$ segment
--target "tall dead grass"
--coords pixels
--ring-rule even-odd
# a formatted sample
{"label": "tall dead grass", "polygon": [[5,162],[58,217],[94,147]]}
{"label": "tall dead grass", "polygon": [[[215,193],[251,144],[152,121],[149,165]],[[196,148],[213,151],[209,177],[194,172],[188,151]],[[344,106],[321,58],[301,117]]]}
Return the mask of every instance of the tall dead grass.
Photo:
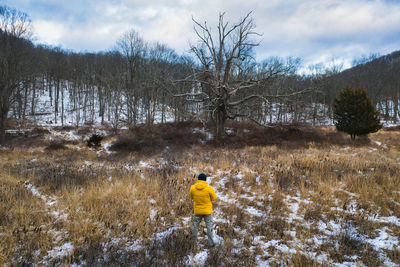
{"label": "tall dead grass", "polygon": [[53,236],[47,227],[51,219],[47,212],[45,205],[40,199],[33,197],[31,193],[26,190],[24,183],[2,171],[0,175],[0,265],[7,264],[14,262],[25,265],[30,265],[39,261],[51,247]]}
{"label": "tall dead grass", "polygon": [[[279,240],[280,244],[290,245],[296,238],[304,245],[315,236],[321,235],[318,223],[331,221],[338,222],[371,238],[375,237],[378,229],[384,225],[398,238],[400,233],[398,228],[371,220],[367,216],[400,216],[400,193],[399,134],[391,132],[380,132],[371,136],[368,145],[354,144],[343,139],[329,144],[331,129],[323,129],[318,135],[320,139],[305,137],[308,145],[286,146],[281,143],[267,146],[228,146],[215,149],[209,146],[171,153],[152,153],[151,160],[137,152],[120,157],[116,155],[107,158],[98,156],[96,152],[84,148],[79,151],[68,149],[42,152],[21,150],[0,152],[1,183],[0,188],[0,263],[19,264],[39,264],[46,256],[48,251],[68,241],[75,247],[71,255],[49,260],[53,264],[85,262],[89,264],[121,265],[125,264],[142,265],[186,265],[187,256],[192,253],[189,236],[192,207],[188,192],[198,173],[204,172],[211,176],[211,184],[218,189],[219,194],[236,201],[232,202],[216,201],[214,208],[220,216],[216,222],[217,234],[224,239],[224,243],[216,249],[209,251],[206,265],[253,266],[257,263],[256,258],[271,259],[270,264],[293,264],[301,266],[319,265],[315,260],[299,252],[291,255],[283,254],[273,247],[264,252],[255,241],[256,237],[265,242]],[[353,237],[343,229],[321,245],[313,248],[317,256],[325,252],[331,260],[338,262],[349,261],[354,253],[364,265],[379,265],[378,252],[372,247]],[[25,188],[24,180],[28,180],[44,194],[57,197],[57,203],[50,207]],[[399,263],[399,254],[396,249],[384,252],[395,263]],[[302,200],[294,217],[289,204],[298,198]],[[259,210],[264,216],[256,217],[244,210],[249,207]],[[288,140],[299,134],[288,132]],[[158,238],[157,233],[166,232],[164,238]],[[52,216],[50,211],[57,211],[59,216]],[[316,134],[312,131],[303,136]],[[358,252],[365,248],[367,252]],[[63,234],[54,235],[55,231]]]}

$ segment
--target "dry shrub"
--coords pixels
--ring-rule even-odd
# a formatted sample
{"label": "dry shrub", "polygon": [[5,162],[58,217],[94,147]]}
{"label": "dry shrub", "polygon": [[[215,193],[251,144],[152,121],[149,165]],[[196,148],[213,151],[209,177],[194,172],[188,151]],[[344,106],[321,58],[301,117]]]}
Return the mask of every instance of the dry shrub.
{"label": "dry shrub", "polygon": [[230,133],[227,134],[219,139],[213,139],[206,142],[210,145],[215,146],[226,146],[236,148],[242,148],[246,146],[275,145],[292,148],[308,146],[306,145],[311,142],[321,143],[329,140],[324,136],[324,132],[315,127],[305,124],[279,125],[271,125],[267,127],[258,126],[254,124],[236,122],[231,124],[230,125]]}
{"label": "dry shrub", "polygon": [[338,248],[335,248],[334,243],[328,242],[327,247],[324,249],[327,249],[332,259],[337,262],[341,262],[348,261],[351,256],[357,254],[364,249],[364,245],[360,240],[355,238],[349,233],[345,230],[335,237],[337,238]]}
{"label": "dry shrub", "polygon": [[[83,246],[75,248],[73,256],[76,260],[79,260],[79,258],[84,259],[87,264],[90,265],[94,265],[101,264],[103,260],[105,255],[109,254],[114,255],[114,253],[105,253],[102,243],[105,241],[101,232],[97,232],[89,234],[85,237],[85,242]],[[110,262],[106,262],[109,263],[114,262],[112,261]]]}
{"label": "dry shrub", "polygon": [[[377,251],[368,243],[365,243],[359,236],[359,234],[351,220],[347,220],[343,227],[342,231],[336,236],[332,236],[332,239],[321,247],[326,250],[329,254],[331,258],[337,262],[341,263],[345,261],[352,261],[351,257],[355,255],[359,256],[359,259],[367,266],[382,266],[382,262]],[[337,242],[338,246],[335,246],[335,241]]]}
{"label": "dry shrub", "polygon": [[292,189],[293,188],[298,188],[304,178],[302,178],[297,174],[293,168],[284,166],[279,166],[272,172],[274,173],[274,177],[273,181],[281,191],[288,191]]}
{"label": "dry shrub", "polygon": [[28,137],[33,137],[46,135],[50,133],[48,129],[41,127],[35,127],[30,131],[28,131],[30,132],[25,135]]}
{"label": "dry shrub", "polygon": [[[378,132],[370,135],[372,141],[380,141],[383,145],[384,146],[379,149],[392,149],[392,153],[395,151],[399,152],[400,148],[400,131],[380,131]],[[383,147],[386,145],[390,145],[387,148]]]}
{"label": "dry shrub", "polygon": [[53,130],[60,131],[69,131],[76,130],[85,129],[82,127],[73,126],[69,126],[63,125],[65,126],[56,126],[52,128]]}
{"label": "dry shrub", "polygon": [[182,229],[178,229],[162,238],[155,238],[147,247],[146,257],[140,260],[139,265],[142,266],[186,266],[185,257],[191,252],[193,245],[190,236],[188,232]]}
{"label": "dry shrub", "polygon": [[356,214],[348,214],[344,216],[344,218],[347,224],[357,228],[357,231],[364,236],[368,236],[372,238],[373,238],[377,237],[373,235],[377,234],[375,232],[376,225],[365,216],[367,214],[358,213]]}
{"label": "dry shrub", "polygon": [[345,145],[349,144],[349,137],[345,133],[336,131],[337,130],[331,129],[325,129],[323,130],[324,134],[324,139],[329,143],[339,145]]}
{"label": "dry shrub", "polygon": [[254,228],[254,232],[258,235],[264,236],[267,240],[271,240],[275,239],[278,240],[283,238],[285,234],[284,235],[284,231],[288,229],[287,228],[286,222],[282,217],[278,216],[271,216],[260,219],[260,220],[256,225]]}
{"label": "dry shrub", "polygon": [[263,205],[260,207],[264,210],[263,211],[271,215],[275,216],[279,216],[283,215],[286,209],[286,204],[285,206],[284,198],[280,191],[276,191],[271,194],[271,199],[267,198],[266,196],[263,200]]}
{"label": "dry shrub", "polygon": [[205,263],[206,266],[242,266],[249,267],[256,266],[256,260],[255,255],[248,250],[244,248],[240,253],[234,249],[233,244],[225,241],[224,245],[222,246],[215,247],[209,251],[208,257]]}
{"label": "dry shrub", "polygon": [[93,132],[93,128],[91,127],[85,126],[83,127],[79,127],[76,132],[78,135],[83,136],[88,135]]}
{"label": "dry shrub", "polygon": [[50,143],[46,146],[46,150],[52,151],[59,150],[63,150],[67,149],[66,144],[65,146],[65,141],[63,140],[52,140],[54,141],[50,141]]}
{"label": "dry shrub", "polygon": [[297,252],[296,254],[292,255],[288,261],[287,260],[287,265],[294,266],[306,267],[317,266],[324,266],[324,264],[319,263],[301,253]]}
{"label": "dry shrub", "polygon": [[234,226],[239,227],[244,227],[248,222],[248,215],[240,208],[235,205],[228,205],[230,206],[225,206],[221,208],[226,217],[228,217]]}
{"label": "dry shrub", "polygon": [[[88,186],[92,182],[96,181],[99,176],[105,175],[103,169],[95,168],[91,166],[87,166],[84,168],[73,161],[69,161],[65,157],[66,160],[62,162],[56,160],[52,162],[50,157],[50,161],[42,161],[30,162],[24,166],[27,167],[25,175],[29,178],[38,186],[46,188],[53,192],[57,191],[64,187],[70,188],[78,186],[84,188]],[[59,156],[64,154],[56,154],[55,157]]]}
{"label": "dry shrub", "polygon": [[183,122],[181,123],[171,123],[155,125],[151,127],[145,126],[139,126],[131,128],[128,133],[119,137],[113,144],[111,148],[116,151],[125,151],[129,152],[138,151],[162,151],[166,146],[187,147],[201,143],[201,140],[205,139],[204,134],[197,132],[193,132],[193,123]]}
{"label": "dry shrub", "polygon": [[383,129],[381,130],[386,131],[400,131],[400,125],[396,125],[398,126],[383,127]]}
{"label": "dry shrub", "polygon": [[322,217],[322,210],[321,205],[317,204],[315,204],[307,207],[304,215],[304,219],[308,221],[312,221],[315,222],[319,221]]}
{"label": "dry shrub", "polygon": [[162,150],[165,146],[161,138],[150,131],[136,131],[135,133],[131,132],[125,135],[121,136],[112,144],[111,149],[115,151],[132,152],[137,151],[150,150],[154,150],[158,151]]}
{"label": "dry shrub", "polygon": [[371,244],[367,243],[362,250],[361,253],[360,257],[362,262],[367,266],[382,266],[382,261],[379,254],[374,248]]}

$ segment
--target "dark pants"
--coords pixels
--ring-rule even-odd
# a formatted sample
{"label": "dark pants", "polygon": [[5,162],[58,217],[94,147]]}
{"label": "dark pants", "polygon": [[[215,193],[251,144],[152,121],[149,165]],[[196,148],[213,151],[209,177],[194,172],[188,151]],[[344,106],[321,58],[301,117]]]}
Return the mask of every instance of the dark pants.
{"label": "dark pants", "polygon": [[208,237],[207,242],[209,246],[214,246],[213,237],[213,225],[212,220],[212,216],[211,214],[209,215],[193,215],[192,234],[192,239],[194,242],[198,242],[197,241],[198,228],[203,218],[204,218],[206,225],[207,231],[207,235]]}

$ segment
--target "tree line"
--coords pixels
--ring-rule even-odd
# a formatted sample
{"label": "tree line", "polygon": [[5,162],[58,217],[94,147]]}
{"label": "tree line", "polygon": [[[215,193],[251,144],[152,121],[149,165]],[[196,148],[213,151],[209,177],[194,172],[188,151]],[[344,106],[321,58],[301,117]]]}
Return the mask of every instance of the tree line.
{"label": "tree line", "polygon": [[[75,111],[74,124],[79,125],[100,118],[102,123],[117,129],[123,125],[133,126],[139,123],[153,124],[158,113],[162,123],[172,114],[175,121],[193,119],[213,122],[217,135],[223,134],[226,120],[250,120],[259,124],[303,122],[323,123],[326,118],[332,118],[332,108],[333,100],[339,89],[349,82],[364,86],[375,103],[381,105],[383,113],[389,117],[398,112],[399,88],[399,60],[381,60],[378,67],[371,61],[342,72],[340,67],[328,68],[314,65],[308,75],[298,75],[301,59],[272,57],[260,62],[256,62],[254,49],[260,42],[250,13],[234,23],[227,22],[224,13],[220,14],[216,29],[193,19],[194,30],[198,41],[190,46],[190,55],[180,55],[165,44],[145,42],[135,30],[126,31],[116,42],[115,49],[105,52],[92,53],[88,52],[78,53],[60,48],[33,44],[31,40],[31,22],[27,14],[5,6],[0,6],[0,143],[5,141],[5,123],[10,114],[19,122],[41,115],[37,108],[38,99],[44,94],[48,94],[54,122],[64,124],[65,113]],[[65,101],[69,101],[67,110]],[[383,73],[382,79],[377,77]]]}

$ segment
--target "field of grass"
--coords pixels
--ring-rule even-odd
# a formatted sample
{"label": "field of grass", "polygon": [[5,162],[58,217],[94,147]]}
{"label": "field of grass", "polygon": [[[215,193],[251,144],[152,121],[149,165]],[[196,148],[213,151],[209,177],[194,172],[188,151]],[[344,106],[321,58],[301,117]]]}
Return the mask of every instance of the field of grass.
{"label": "field of grass", "polygon": [[[121,147],[134,143],[129,137],[109,136],[105,140],[106,145],[98,151],[86,148],[83,138],[57,146],[52,143],[36,141],[35,147],[0,148],[0,264],[27,264],[50,265],[54,264],[156,266],[294,266],[330,266],[351,264],[363,266],[400,266],[400,131],[381,131],[369,136],[369,140],[353,143],[330,128],[317,128],[311,137],[303,132],[294,132],[294,136],[303,134],[304,138],[291,143],[289,138],[275,142],[264,142],[261,146],[245,138],[245,133],[238,133],[242,146],[226,140],[227,145],[206,144],[204,140],[196,141],[191,147],[168,146],[160,139],[156,144],[164,148],[154,149],[150,146],[137,152],[122,150],[112,153],[104,148],[113,142]],[[217,247],[209,249],[206,245],[206,234],[200,230],[197,249],[194,254],[190,241],[192,205],[188,192],[200,172],[206,173],[219,198],[214,205],[214,218]],[[196,133],[196,138],[203,138],[201,134]],[[188,136],[183,132],[179,138]],[[317,142],[311,140],[319,135]]]}

